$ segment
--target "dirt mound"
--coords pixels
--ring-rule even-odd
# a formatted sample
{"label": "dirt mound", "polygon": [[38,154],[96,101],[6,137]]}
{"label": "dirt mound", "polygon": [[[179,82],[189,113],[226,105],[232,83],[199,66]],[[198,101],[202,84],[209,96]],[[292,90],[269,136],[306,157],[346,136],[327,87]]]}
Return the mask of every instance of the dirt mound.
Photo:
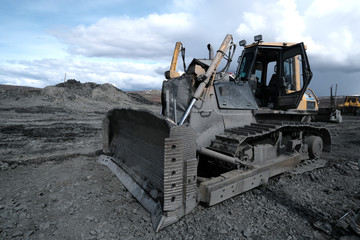
{"label": "dirt mound", "polygon": [[[102,84],[97,84],[92,82],[82,83],[74,79],[69,79],[68,81],[55,85],[55,87],[47,87],[50,88],[56,88],[55,92],[59,90],[62,94],[66,94],[70,100],[74,100],[77,96],[81,96],[93,99],[94,100],[106,102],[133,101],[144,104],[151,105],[157,104],[157,103],[142,96],[141,92],[138,93],[134,92],[125,92],[108,83]],[[47,88],[47,94],[49,91]]]}
{"label": "dirt mound", "polygon": [[[159,107],[159,104],[145,98],[138,94],[128,93],[121,90],[110,84],[99,84],[91,82],[83,83],[74,79],[71,79],[63,83],[60,83],[54,86],[49,86],[42,89],[25,88],[21,87],[15,88],[0,88],[1,95],[0,100],[0,104],[3,110],[10,109],[20,112],[29,111],[29,110],[36,111],[40,108],[45,108],[42,110],[59,111],[96,111],[105,112],[112,108],[132,105],[141,107],[154,105],[153,109]],[[22,107],[26,105],[26,109]]]}
{"label": "dirt mound", "polygon": [[94,89],[96,85],[99,85],[95,83],[88,83],[82,84],[81,82],[74,79],[70,79],[66,81],[67,82],[57,84],[54,86],[59,87],[63,87],[71,89],[78,88],[83,88],[81,87],[86,85],[89,86],[93,86]]}
{"label": "dirt mound", "polygon": [[[74,79],[70,79],[66,81],[67,82],[57,84],[53,87],[47,87],[49,88],[53,88],[58,89],[73,98],[77,96],[82,96],[92,98],[90,97],[98,96],[98,94],[105,96],[110,95],[109,98],[103,98],[100,100],[114,100],[113,96],[120,95],[125,95],[121,97],[127,96],[126,95],[126,93],[121,90],[118,89],[112,85],[107,83],[105,84],[99,84],[91,82],[83,83]],[[95,95],[94,93],[95,90]]]}

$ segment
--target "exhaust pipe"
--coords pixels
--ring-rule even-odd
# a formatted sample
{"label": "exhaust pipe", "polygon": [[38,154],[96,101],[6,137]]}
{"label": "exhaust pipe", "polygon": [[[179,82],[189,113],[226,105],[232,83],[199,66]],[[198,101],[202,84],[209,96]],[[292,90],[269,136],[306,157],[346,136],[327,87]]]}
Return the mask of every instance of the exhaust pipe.
{"label": "exhaust pipe", "polygon": [[207,47],[209,51],[209,58],[210,60],[214,59],[213,46],[212,48],[211,44],[208,44]]}

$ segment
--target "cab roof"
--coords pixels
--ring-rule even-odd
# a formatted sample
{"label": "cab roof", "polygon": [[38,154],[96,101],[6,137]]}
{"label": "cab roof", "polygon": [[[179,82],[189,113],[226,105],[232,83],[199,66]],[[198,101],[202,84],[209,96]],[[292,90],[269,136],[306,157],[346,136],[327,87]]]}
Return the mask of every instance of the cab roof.
{"label": "cab roof", "polygon": [[[256,46],[262,46],[279,47],[286,47],[295,45],[298,43],[281,42],[257,42],[244,46],[244,48],[248,48]],[[307,47],[305,44],[305,49],[306,51]]]}

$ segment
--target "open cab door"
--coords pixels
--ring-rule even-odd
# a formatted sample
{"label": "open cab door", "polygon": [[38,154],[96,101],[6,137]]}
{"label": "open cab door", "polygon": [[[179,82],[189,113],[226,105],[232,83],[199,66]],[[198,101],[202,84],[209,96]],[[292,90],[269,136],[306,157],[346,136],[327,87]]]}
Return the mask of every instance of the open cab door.
{"label": "open cab door", "polygon": [[279,109],[288,109],[297,108],[312,78],[312,74],[306,53],[305,48],[303,43],[300,43],[283,49],[282,53],[280,57],[280,62],[278,71],[280,72],[280,77],[276,83],[276,102],[275,106]]}

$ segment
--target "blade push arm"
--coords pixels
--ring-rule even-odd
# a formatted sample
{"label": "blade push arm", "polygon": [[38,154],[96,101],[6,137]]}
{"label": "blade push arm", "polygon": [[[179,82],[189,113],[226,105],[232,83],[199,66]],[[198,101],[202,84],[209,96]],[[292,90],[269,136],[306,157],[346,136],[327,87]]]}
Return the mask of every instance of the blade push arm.
{"label": "blade push arm", "polygon": [[178,125],[182,125],[185,121],[189,115],[192,108],[195,103],[200,97],[205,88],[208,84],[212,75],[216,72],[216,70],[224,55],[229,44],[233,40],[232,35],[228,34],[227,34],[224,40],[216,54],[216,55],[212,61],[210,66],[205,74],[205,80],[199,84],[199,85],[193,96],[193,97],[187,109],[181,119]]}

